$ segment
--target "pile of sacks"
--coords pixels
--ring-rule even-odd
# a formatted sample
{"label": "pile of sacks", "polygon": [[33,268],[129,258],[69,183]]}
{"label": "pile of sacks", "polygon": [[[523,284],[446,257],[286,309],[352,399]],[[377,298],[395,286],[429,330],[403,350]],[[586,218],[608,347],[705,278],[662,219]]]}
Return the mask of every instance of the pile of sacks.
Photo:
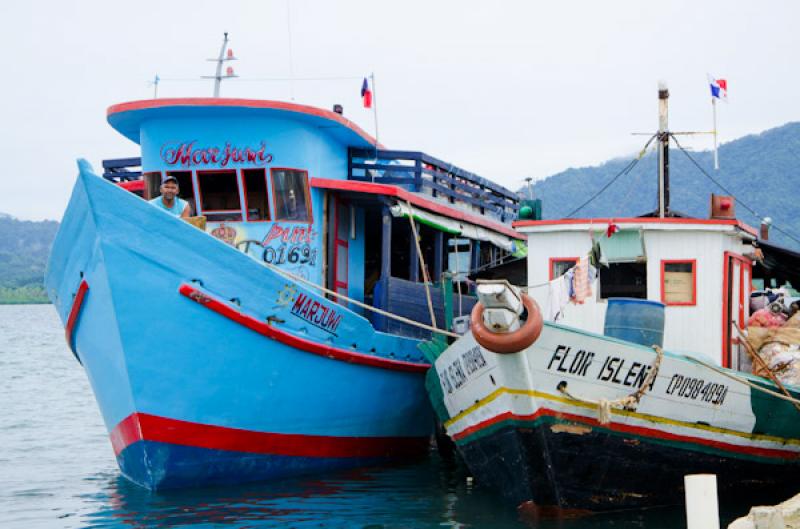
{"label": "pile of sacks", "polygon": [[[800,311],[794,310],[792,315],[788,317],[784,310],[784,303],[780,300],[776,300],[765,307],[755,311],[748,321],[748,327],[747,340],[769,369],[782,383],[792,385],[800,385]],[[752,366],[754,374],[765,377],[769,376],[762,367],[756,363]]]}

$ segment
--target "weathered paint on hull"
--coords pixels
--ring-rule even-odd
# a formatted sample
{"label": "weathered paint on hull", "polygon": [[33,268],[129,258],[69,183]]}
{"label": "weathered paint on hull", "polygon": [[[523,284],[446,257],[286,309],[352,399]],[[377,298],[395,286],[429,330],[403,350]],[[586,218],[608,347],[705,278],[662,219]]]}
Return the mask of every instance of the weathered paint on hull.
{"label": "weathered paint on hull", "polygon": [[[649,367],[654,365],[656,354],[649,348],[549,323],[535,344],[519,354],[497,355],[479,347],[470,334],[462,338],[441,354],[428,376],[427,386],[435,409],[477,481],[497,490],[515,504],[534,504],[537,508],[584,512],[673,504],[681,501],[684,474],[710,472],[718,474],[720,490],[729,497],[737,491],[766,492],[792,483],[800,467],[800,422],[795,408],[788,402],[774,398],[680,356],[665,352],[656,378],[633,410],[613,408],[609,424],[599,423],[597,401],[623,398],[642,386]],[[749,376],[749,382],[769,387],[763,379]],[[564,384],[578,400],[558,392]]]}
{"label": "weathered paint on hull", "polygon": [[787,484],[796,481],[798,467],[780,462],[772,464],[682,449],[648,439],[614,434],[596,425],[589,427],[551,417],[544,417],[542,421],[528,427],[509,425],[457,446],[481,486],[485,485],[498,491],[514,505],[523,505],[526,501],[544,507],[555,506],[565,511],[598,511],[639,508],[678,504],[683,502],[683,476],[692,473],[712,473],[717,475],[719,493],[724,500],[732,501],[739,495],[752,500],[756,492],[766,499],[785,495]]}

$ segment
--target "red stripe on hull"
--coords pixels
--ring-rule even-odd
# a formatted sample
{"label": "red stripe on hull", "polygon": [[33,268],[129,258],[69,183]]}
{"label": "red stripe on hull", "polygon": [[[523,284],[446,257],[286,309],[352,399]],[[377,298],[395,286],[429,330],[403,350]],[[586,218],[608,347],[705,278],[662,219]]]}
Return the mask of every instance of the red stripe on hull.
{"label": "red stripe on hull", "polygon": [[577,422],[617,432],[631,434],[661,440],[687,443],[705,446],[724,451],[762,457],[788,459],[800,459],[800,453],[791,451],[758,447],[744,446],[696,437],[675,434],[656,429],[613,423],[601,425],[597,420],[577,415],[541,408],[536,413],[528,415],[517,415],[510,412],[506,412],[472,426],[454,435],[453,439],[458,441],[474,433],[507,420],[534,421],[540,417],[545,416]]}
{"label": "red stripe on hull", "polygon": [[411,456],[425,454],[429,441],[427,437],[342,437],[259,432],[241,429],[195,423],[135,412],[119,423],[109,435],[116,456],[127,447],[138,441],[143,440],[209,449],[251,453],[302,457],[355,458]]}
{"label": "red stripe on hull", "polygon": [[410,362],[388,359],[354,352],[334,347],[296,336],[276,328],[271,325],[246,314],[188,284],[182,284],[179,288],[179,292],[193,301],[258,333],[294,348],[340,361],[392,370],[419,373],[425,373],[431,364]]}
{"label": "red stripe on hull", "polygon": [[65,328],[65,337],[68,345],[73,353],[77,356],[74,340],[74,331],[78,321],[86,293],[89,288],[88,282],[83,278],[79,286],[72,304]]}

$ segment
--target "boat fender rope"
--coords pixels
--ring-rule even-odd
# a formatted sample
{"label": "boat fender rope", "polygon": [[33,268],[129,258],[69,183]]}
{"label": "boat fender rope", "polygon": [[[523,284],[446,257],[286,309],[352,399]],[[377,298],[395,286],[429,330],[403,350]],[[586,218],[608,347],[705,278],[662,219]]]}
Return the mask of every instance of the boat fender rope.
{"label": "boat fender rope", "polygon": [[594,400],[576,396],[569,392],[567,388],[567,384],[564,380],[558,384],[557,390],[569,398],[573,400],[596,406],[598,410],[598,422],[602,425],[610,423],[612,415],[612,409],[615,408],[631,411],[635,410],[644,394],[647,392],[654,381],[660,367],[663,357],[663,349],[656,345],[651,345],[657,354],[656,358],[652,363],[642,384],[636,391],[624,397],[611,400],[603,398]]}
{"label": "boat fender rope", "polygon": [[474,305],[470,317],[471,331],[477,343],[487,350],[500,354],[516,353],[524,350],[535,342],[541,333],[543,326],[543,318],[538,305],[535,300],[526,294],[521,294],[521,300],[527,312],[527,319],[516,331],[504,333],[493,332],[486,326],[483,320],[484,306],[479,302]]}

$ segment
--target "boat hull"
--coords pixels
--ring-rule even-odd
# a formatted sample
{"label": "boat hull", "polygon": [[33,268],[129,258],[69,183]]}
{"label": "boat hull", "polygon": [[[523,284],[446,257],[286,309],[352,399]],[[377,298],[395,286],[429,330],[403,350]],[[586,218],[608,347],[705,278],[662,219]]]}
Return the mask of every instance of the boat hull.
{"label": "boat hull", "polygon": [[[787,485],[795,480],[799,468],[781,463],[771,464],[737,458],[720,456],[673,447],[645,438],[619,434],[601,428],[595,423],[583,431],[575,427],[579,421],[566,422],[563,414],[561,418],[545,417],[537,425],[505,427],[459,446],[461,454],[480,483],[499,491],[515,506],[557,506],[559,510],[573,513],[640,508],[679,504],[684,501],[683,479],[686,474],[717,474],[719,494],[726,502],[744,498],[753,501],[756,493],[767,499],[785,495]],[[568,430],[557,426],[566,424],[575,434],[565,434]]]}
{"label": "boat hull", "polygon": [[[576,513],[677,504],[683,500],[683,476],[694,473],[716,473],[721,495],[727,499],[785,489],[800,468],[800,430],[793,406],[679,355],[664,354],[652,385],[647,385],[640,402],[627,409],[612,405],[609,422],[601,420],[598,401],[622,399],[647,384],[647,373],[657,365],[657,354],[649,348],[548,323],[536,343],[523,352],[497,356],[479,346],[469,334],[439,356],[427,382],[432,401],[445,427],[478,482],[501,493],[512,504],[537,511]],[[748,376],[748,382],[767,387],[765,380]]]}
{"label": "boat hull", "polygon": [[[365,318],[312,292],[214,238],[97,177],[84,166],[52,250],[46,280],[48,292],[64,322],[71,348],[87,372],[123,473],[134,482],[151,489],[260,480],[412,458],[426,454],[433,420],[423,387],[426,364],[416,348],[416,341],[375,332]],[[82,296],[76,296],[83,283],[87,286]]]}

